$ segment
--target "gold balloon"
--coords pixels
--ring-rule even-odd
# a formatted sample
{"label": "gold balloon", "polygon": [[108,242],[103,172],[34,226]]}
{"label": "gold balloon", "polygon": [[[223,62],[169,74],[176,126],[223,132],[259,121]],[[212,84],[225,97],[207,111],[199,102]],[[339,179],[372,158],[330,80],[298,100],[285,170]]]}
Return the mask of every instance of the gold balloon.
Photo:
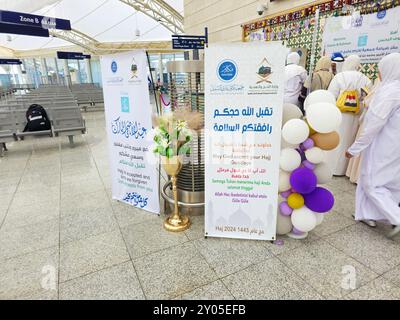
{"label": "gold balloon", "polygon": [[338,147],[338,146],[340,142],[340,137],[338,133],[336,132],[333,132],[325,134],[319,133],[317,133],[311,136],[311,138],[314,142],[316,147],[319,147],[320,149],[328,151],[333,150]]}
{"label": "gold balloon", "polygon": [[305,201],[302,195],[297,193],[294,193],[290,195],[287,202],[288,202],[288,205],[293,209],[299,209],[304,206],[305,202]]}

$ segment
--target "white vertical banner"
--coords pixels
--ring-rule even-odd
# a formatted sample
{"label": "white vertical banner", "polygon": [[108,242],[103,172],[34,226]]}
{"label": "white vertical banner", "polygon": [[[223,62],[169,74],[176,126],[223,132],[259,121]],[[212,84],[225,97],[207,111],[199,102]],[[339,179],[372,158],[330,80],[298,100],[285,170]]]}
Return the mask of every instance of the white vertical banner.
{"label": "white vertical banner", "polygon": [[156,161],[152,151],[152,142],[150,135],[152,128],[152,111],[148,89],[147,70],[147,58],[144,51],[133,51],[125,53],[103,56],[101,58],[101,65],[105,106],[106,124],[108,139],[113,199],[123,202],[144,210],[154,213],[160,213],[158,177]]}
{"label": "white vertical banner", "polygon": [[210,45],[205,54],[205,80],[206,100],[205,115],[207,132],[206,141],[205,208],[205,231],[207,236],[259,240],[274,240],[276,236],[276,229],[278,202],[279,167],[284,85],[284,71],[287,48],[279,43],[261,43],[220,44]]}

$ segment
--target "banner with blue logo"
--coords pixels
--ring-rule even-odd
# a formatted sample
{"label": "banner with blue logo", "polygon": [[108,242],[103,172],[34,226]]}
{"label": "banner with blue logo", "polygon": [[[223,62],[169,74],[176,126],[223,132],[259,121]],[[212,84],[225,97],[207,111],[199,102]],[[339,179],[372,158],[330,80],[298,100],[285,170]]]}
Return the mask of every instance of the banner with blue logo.
{"label": "banner with blue logo", "polygon": [[380,11],[376,13],[365,15],[354,14],[351,16],[335,17],[331,17],[326,20],[325,25],[323,39],[323,47],[327,55],[331,55],[335,52],[341,52],[345,57],[354,54],[360,55],[362,63],[377,63],[385,56],[391,53],[400,52],[400,6],[392,9]]}
{"label": "banner with blue logo", "polygon": [[110,167],[111,171],[113,199],[129,204],[133,206],[156,214],[160,213],[157,160],[152,151],[152,140],[150,135],[152,128],[152,108],[150,102],[147,79],[147,59],[144,51],[134,51],[132,52],[102,56],[101,63],[106,119],[106,128],[108,136]]}
{"label": "banner with blue logo", "polygon": [[257,240],[275,240],[277,217],[279,169],[284,81],[285,75],[284,71],[287,48],[280,43],[250,43],[226,44],[211,44],[205,53],[205,92],[206,98],[205,117],[207,132],[206,136],[205,211],[205,228],[206,236]]}

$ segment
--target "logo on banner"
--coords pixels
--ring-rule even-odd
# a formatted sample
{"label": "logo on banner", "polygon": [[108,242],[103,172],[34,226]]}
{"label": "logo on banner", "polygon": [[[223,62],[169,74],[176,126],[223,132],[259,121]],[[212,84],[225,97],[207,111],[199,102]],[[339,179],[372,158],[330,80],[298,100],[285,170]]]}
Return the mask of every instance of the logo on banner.
{"label": "logo on banner", "polygon": [[133,59],[133,60],[131,64],[131,79],[138,78],[138,67],[136,62],[134,58]]}
{"label": "logo on banner", "polygon": [[218,76],[220,80],[226,82],[230,82],[234,80],[237,76],[238,70],[237,66],[235,62],[231,60],[224,60],[218,65],[217,72]]}
{"label": "logo on banner", "polygon": [[363,21],[364,17],[361,15],[357,16],[357,15],[352,18],[352,27],[355,28],[359,28],[363,26]]}
{"label": "logo on banner", "polygon": [[377,18],[380,19],[384,19],[386,16],[387,12],[386,10],[382,10],[377,13]]}
{"label": "logo on banner", "polygon": [[271,78],[273,74],[273,66],[265,56],[257,67],[256,71],[257,79],[255,85],[249,85],[247,93],[249,95],[273,95],[277,94],[279,87],[278,85],[274,84]]}
{"label": "logo on banner", "polygon": [[271,79],[270,81],[270,77],[272,74],[272,65],[268,62],[267,58],[264,58],[261,62],[259,66],[259,68],[257,72],[257,77],[258,75],[259,80],[257,83],[257,84],[264,83],[272,83]]}
{"label": "logo on banner", "polygon": [[114,73],[116,73],[118,69],[118,67],[116,61],[112,61],[111,66],[111,71]]}
{"label": "logo on banner", "polygon": [[358,47],[363,47],[367,46],[368,42],[368,35],[363,35],[359,37],[358,40]]}
{"label": "logo on banner", "polygon": [[125,113],[129,113],[130,111],[130,106],[129,97],[127,96],[122,96],[121,99],[121,112]]}

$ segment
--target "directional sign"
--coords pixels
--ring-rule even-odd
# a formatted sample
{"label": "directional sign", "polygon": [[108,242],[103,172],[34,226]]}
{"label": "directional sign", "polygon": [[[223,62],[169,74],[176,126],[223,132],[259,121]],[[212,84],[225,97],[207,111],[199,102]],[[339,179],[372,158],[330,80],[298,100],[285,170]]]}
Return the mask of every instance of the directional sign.
{"label": "directional sign", "polygon": [[37,27],[33,27],[24,25],[20,25],[0,22],[0,33],[16,34],[21,35],[35,36],[44,37],[49,37],[49,31],[46,29],[41,28]]}
{"label": "directional sign", "polygon": [[46,29],[52,29],[71,30],[71,24],[69,20],[62,19],[31,14],[11,11],[6,11],[2,10],[0,13],[0,21],[6,23],[22,25],[41,28]]}
{"label": "directional sign", "polygon": [[192,50],[199,49],[204,49],[205,45],[205,37],[191,37],[193,38],[185,37],[174,37],[173,35],[172,42],[173,49],[188,49]]}
{"label": "directional sign", "polygon": [[173,49],[177,49],[194,50],[204,49],[206,47],[204,46],[208,44],[208,29],[206,26],[205,31],[205,35],[203,36],[187,35],[172,35],[172,45]]}
{"label": "directional sign", "polygon": [[91,55],[87,55],[80,52],[68,52],[58,51],[57,54],[58,59],[67,59],[76,60],[91,59]]}
{"label": "directional sign", "polygon": [[21,65],[22,63],[22,61],[18,59],[0,59],[0,64],[5,65]]}

